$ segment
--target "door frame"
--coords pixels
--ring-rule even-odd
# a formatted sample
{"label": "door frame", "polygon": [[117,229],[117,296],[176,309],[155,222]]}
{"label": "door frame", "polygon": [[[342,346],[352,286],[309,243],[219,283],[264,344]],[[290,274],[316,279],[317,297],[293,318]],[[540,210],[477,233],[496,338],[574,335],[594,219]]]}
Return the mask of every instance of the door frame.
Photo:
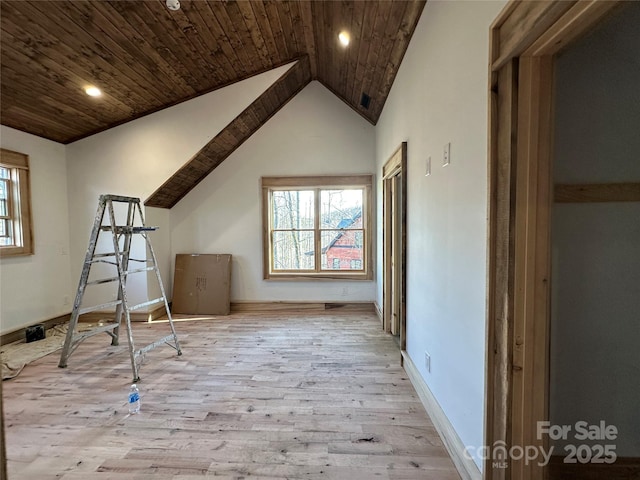
{"label": "door frame", "polygon": [[401,251],[400,272],[399,313],[400,347],[401,351],[406,351],[406,249],[407,187],[407,142],[403,142],[383,166],[382,172],[383,194],[383,255],[382,260],[383,266],[383,327],[386,332],[391,333],[391,302],[392,296],[388,293],[393,286],[393,280],[391,274],[391,265],[392,245],[391,238],[393,218],[391,214],[393,200],[391,187],[394,177],[400,174],[401,202],[400,235]]}
{"label": "door frame", "polygon": [[[553,69],[555,55],[593,28],[623,2],[590,0],[574,1],[512,1],[497,16],[490,31],[489,104],[489,187],[487,337],[485,383],[485,445],[491,449],[498,445],[546,447],[546,438],[537,439],[536,420],[548,419],[549,369],[550,243],[550,217],[552,201]],[[499,464],[487,457],[484,464],[484,478],[488,480],[543,480],[546,470],[518,459]]]}

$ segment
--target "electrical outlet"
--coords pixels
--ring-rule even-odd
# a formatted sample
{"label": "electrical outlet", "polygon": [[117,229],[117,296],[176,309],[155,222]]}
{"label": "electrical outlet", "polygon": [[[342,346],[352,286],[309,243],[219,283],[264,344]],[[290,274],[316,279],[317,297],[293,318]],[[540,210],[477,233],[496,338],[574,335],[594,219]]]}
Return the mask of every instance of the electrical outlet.
{"label": "electrical outlet", "polygon": [[425,172],[425,176],[430,176],[431,174],[431,156],[428,156],[426,160]]}
{"label": "electrical outlet", "polygon": [[430,373],[431,369],[431,359],[430,355],[426,350],[425,352],[425,367],[427,372]]}
{"label": "electrical outlet", "polygon": [[443,161],[443,166],[446,166],[450,164],[450,159],[451,151],[450,153],[451,143],[449,142],[444,146]]}

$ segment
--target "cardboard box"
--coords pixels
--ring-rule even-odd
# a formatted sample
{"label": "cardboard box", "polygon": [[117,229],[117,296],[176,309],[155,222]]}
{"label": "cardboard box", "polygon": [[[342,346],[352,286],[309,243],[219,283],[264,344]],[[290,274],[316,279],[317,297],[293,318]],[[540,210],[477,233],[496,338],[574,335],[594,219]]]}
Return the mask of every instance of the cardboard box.
{"label": "cardboard box", "polygon": [[228,315],[230,311],[231,265],[231,254],[177,254],[176,258],[172,305],[172,313],[181,314],[206,315]]}

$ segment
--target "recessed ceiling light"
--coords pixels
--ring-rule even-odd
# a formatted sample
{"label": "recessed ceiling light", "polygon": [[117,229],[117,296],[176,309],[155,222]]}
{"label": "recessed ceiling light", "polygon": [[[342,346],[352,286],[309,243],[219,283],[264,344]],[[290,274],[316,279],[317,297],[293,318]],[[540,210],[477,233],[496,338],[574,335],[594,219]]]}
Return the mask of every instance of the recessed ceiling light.
{"label": "recessed ceiling light", "polygon": [[341,44],[341,45],[345,47],[349,45],[350,41],[350,36],[348,32],[344,31],[343,31],[339,33],[338,37]]}
{"label": "recessed ceiling light", "polygon": [[85,88],[85,93],[90,96],[94,97],[98,97],[102,95],[102,94],[101,90],[96,87],[92,86],[90,86]]}

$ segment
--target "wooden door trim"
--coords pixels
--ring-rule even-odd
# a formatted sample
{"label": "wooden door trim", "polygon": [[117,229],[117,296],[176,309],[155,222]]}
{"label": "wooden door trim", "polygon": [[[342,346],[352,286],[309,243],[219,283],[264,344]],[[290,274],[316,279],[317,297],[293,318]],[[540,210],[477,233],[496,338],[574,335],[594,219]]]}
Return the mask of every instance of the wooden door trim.
{"label": "wooden door trim", "polygon": [[[491,26],[489,84],[489,187],[487,337],[485,431],[485,445],[491,448],[503,442],[507,449],[513,446],[538,445],[534,422],[548,417],[549,277],[549,218],[553,191],[550,176],[552,131],[551,124],[553,56],[591,29],[623,1],[585,1],[545,2],[524,0],[510,2]],[[484,478],[488,480],[543,480],[544,469],[518,462],[495,465],[490,457],[484,463]]]}
{"label": "wooden door trim", "polygon": [[[512,441],[514,445],[546,447],[545,438],[541,439],[537,437],[536,420],[548,420],[548,346],[550,258],[551,166],[552,155],[553,56],[521,57],[519,64],[518,128],[515,214],[514,307],[512,393],[511,401]],[[512,478],[535,478],[536,463],[525,463],[522,459],[512,461]]]}
{"label": "wooden door trim", "polygon": [[402,213],[400,221],[401,225],[401,242],[402,246],[401,257],[401,274],[400,279],[401,283],[400,302],[400,347],[402,351],[406,350],[406,269],[407,197],[407,142],[403,142],[382,167],[383,198],[383,314],[383,327],[386,332],[391,332],[390,306],[391,296],[387,294],[388,289],[392,282],[389,265],[391,250],[391,244],[388,238],[392,231],[391,224],[391,219],[388,214],[391,210],[391,201],[389,187],[393,177],[401,173],[401,199]]}
{"label": "wooden door trim", "polygon": [[392,220],[388,212],[392,212],[392,202],[390,185],[391,179],[383,177],[383,254],[382,260],[383,278],[383,297],[382,306],[383,328],[386,333],[391,333],[391,306],[392,296],[387,293],[389,286],[392,282],[392,277],[389,262],[392,254],[390,238],[391,224]]}

